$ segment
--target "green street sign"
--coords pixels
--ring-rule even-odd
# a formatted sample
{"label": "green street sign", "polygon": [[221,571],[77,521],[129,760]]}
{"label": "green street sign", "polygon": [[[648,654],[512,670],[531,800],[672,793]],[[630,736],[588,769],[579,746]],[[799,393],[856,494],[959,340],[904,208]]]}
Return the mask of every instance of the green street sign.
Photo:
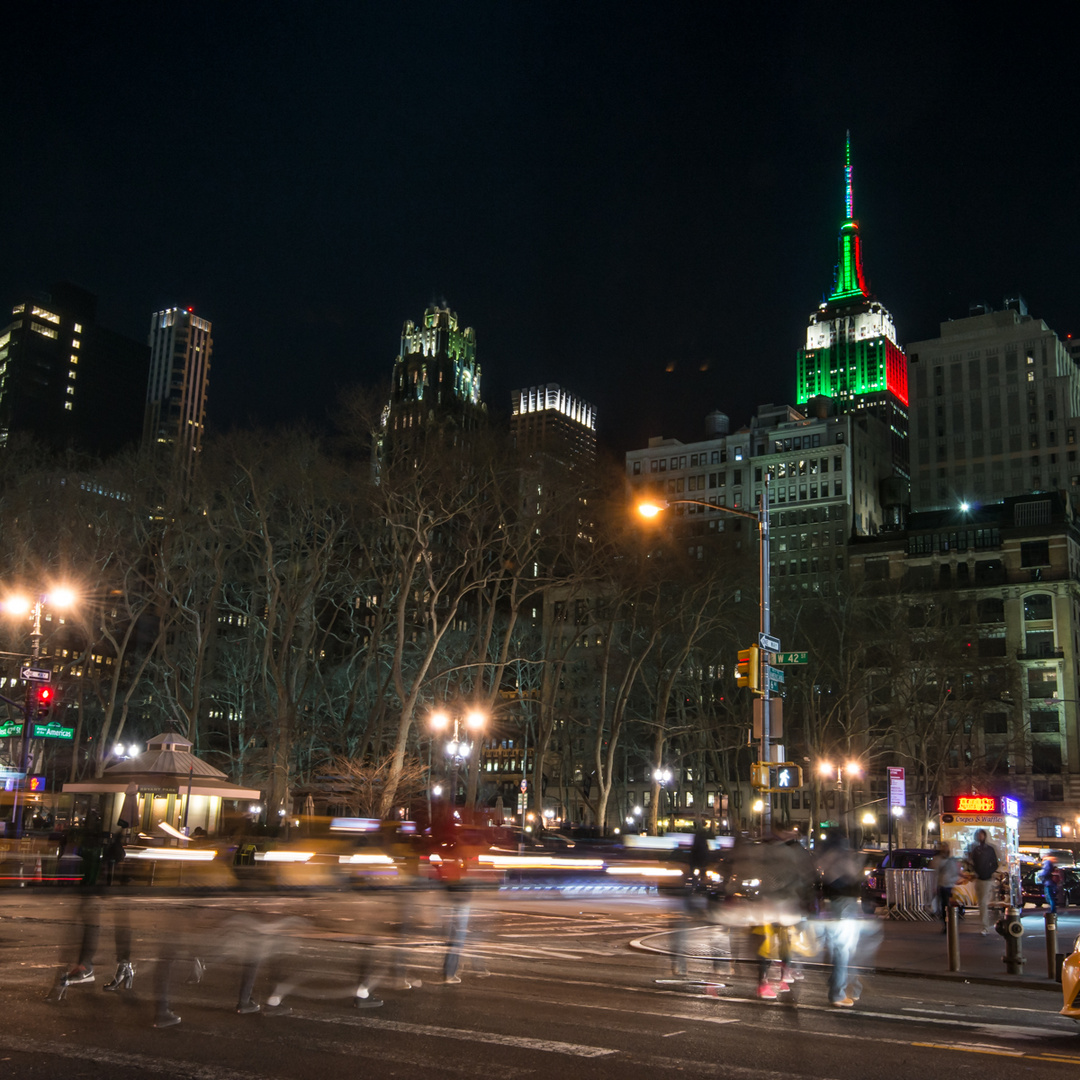
{"label": "green street sign", "polygon": [[22,723],[11,721],[0,724],[0,738],[16,737],[22,734]]}
{"label": "green street sign", "polygon": [[31,734],[33,738],[55,738],[73,740],[74,732],[74,728],[64,727],[54,721],[47,724],[37,724],[33,725]]}
{"label": "green street sign", "polygon": [[783,683],[785,679],[785,675],[782,669],[766,665],[766,672],[767,678],[770,684],[777,683]]}
{"label": "green street sign", "polygon": [[802,651],[800,652],[780,652],[775,654],[775,662],[779,664],[808,664],[808,651]]}

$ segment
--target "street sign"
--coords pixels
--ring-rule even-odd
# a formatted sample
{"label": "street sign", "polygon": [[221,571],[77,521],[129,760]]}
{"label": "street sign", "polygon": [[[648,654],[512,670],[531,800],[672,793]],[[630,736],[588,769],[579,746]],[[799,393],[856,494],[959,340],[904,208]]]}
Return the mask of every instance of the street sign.
{"label": "street sign", "polygon": [[888,767],[888,778],[889,788],[888,795],[890,808],[897,806],[906,807],[905,771],[903,767]]}
{"label": "street sign", "polygon": [[51,679],[52,671],[48,669],[43,669],[28,667],[22,667],[20,673],[21,678],[26,681],[50,683]]}
{"label": "street sign", "polygon": [[523,794],[528,791],[528,782],[526,778],[522,778],[520,782],[520,789]]}
{"label": "street sign", "polygon": [[10,721],[0,724],[0,738],[16,737],[21,735],[23,726],[21,722]]}
{"label": "street sign", "polygon": [[0,766],[0,781],[17,779],[21,779],[25,777],[26,773],[6,766]]}
{"label": "street sign", "polygon": [[58,722],[51,722],[47,724],[33,724],[31,734],[33,738],[55,738],[73,740],[74,732],[74,728],[63,727]]}
{"label": "street sign", "polygon": [[768,652],[779,652],[781,648],[781,643],[780,639],[764,633],[759,633],[759,647]]}
{"label": "street sign", "polygon": [[778,664],[796,665],[808,663],[808,652],[803,651],[797,652],[777,652],[773,661]]}
{"label": "street sign", "polygon": [[770,684],[776,683],[777,684],[785,682],[785,674],[783,669],[766,665],[766,672],[767,678]]}

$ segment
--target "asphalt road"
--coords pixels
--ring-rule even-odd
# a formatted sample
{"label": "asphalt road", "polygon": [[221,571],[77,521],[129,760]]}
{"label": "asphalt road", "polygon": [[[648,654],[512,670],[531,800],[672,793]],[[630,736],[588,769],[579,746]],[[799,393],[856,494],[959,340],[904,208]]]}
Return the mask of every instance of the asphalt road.
{"label": "asphalt road", "polygon": [[[632,1078],[680,1074],[739,1078],[806,1077],[841,1080],[976,1074],[983,1078],[1076,1076],[1080,1070],[1080,1025],[1056,1015],[1061,1000],[1053,992],[878,975],[865,980],[862,998],[851,1010],[828,1006],[823,973],[813,969],[776,1003],[756,1000],[754,966],[726,959],[728,940],[709,931],[694,938],[720,958],[691,961],[686,982],[673,978],[667,953],[679,915],[650,897],[609,895],[554,899],[496,893],[475,898],[459,985],[442,982],[446,908],[443,894],[423,898],[409,913],[409,932],[398,934],[403,913],[394,899],[352,894],[179,898],[142,896],[103,908],[95,983],[71,988],[57,1001],[55,973],[75,960],[80,934],[81,905],[72,894],[50,889],[0,893],[0,1077],[189,1077],[211,1080],[290,1078],[545,1076]],[[265,954],[254,994],[263,1004],[275,989],[286,991],[287,1014],[235,1014],[242,961],[256,947]],[[131,913],[136,974],[131,991],[101,992],[114,967],[111,923],[124,908]],[[161,956],[178,954],[170,1005],[183,1019],[175,1028],[154,1029],[154,973]],[[357,1010],[351,1003],[362,976],[383,1006]],[[207,963],[201,983],[191,982],[195,953]]]}

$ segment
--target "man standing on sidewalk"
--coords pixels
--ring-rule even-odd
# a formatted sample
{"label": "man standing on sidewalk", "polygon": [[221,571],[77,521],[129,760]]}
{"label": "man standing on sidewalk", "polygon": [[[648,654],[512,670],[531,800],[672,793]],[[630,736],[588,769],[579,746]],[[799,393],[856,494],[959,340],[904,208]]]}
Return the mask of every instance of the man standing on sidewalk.
{"label": "man standing on sidewalk", "polygon": [[994,847],[988,843],[986,831],[981,829],[976,833],[976,843],[972,845],[968,852],[968,858],[976,877],[975,884],[983,935],[987,935],[991,927],[991,919],[989,911],[990,894],[999,864],[998,856]]}

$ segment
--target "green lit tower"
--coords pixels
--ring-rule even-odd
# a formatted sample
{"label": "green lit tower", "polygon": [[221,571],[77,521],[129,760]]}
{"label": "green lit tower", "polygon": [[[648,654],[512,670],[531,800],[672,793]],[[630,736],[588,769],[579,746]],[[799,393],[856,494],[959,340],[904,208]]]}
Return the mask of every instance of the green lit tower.
{"label": "green lit tower", "polygon": [[[850,131],[846,138],[845,183],[845,215],[838,237],[838,259],[833,290],[810,317],[804,348],[799,351],[797,361],[797,403],[803,405],[818,397],[831,398],[840,412],[872,411],[890,426],[892,434],[894,474],[905,490],[909,479],[907,358],[897,341],[892,315],[871,295],[864,275],[859,223],[854,214]],[[906,502],[906,492],[897,491],[890,501]]]}

